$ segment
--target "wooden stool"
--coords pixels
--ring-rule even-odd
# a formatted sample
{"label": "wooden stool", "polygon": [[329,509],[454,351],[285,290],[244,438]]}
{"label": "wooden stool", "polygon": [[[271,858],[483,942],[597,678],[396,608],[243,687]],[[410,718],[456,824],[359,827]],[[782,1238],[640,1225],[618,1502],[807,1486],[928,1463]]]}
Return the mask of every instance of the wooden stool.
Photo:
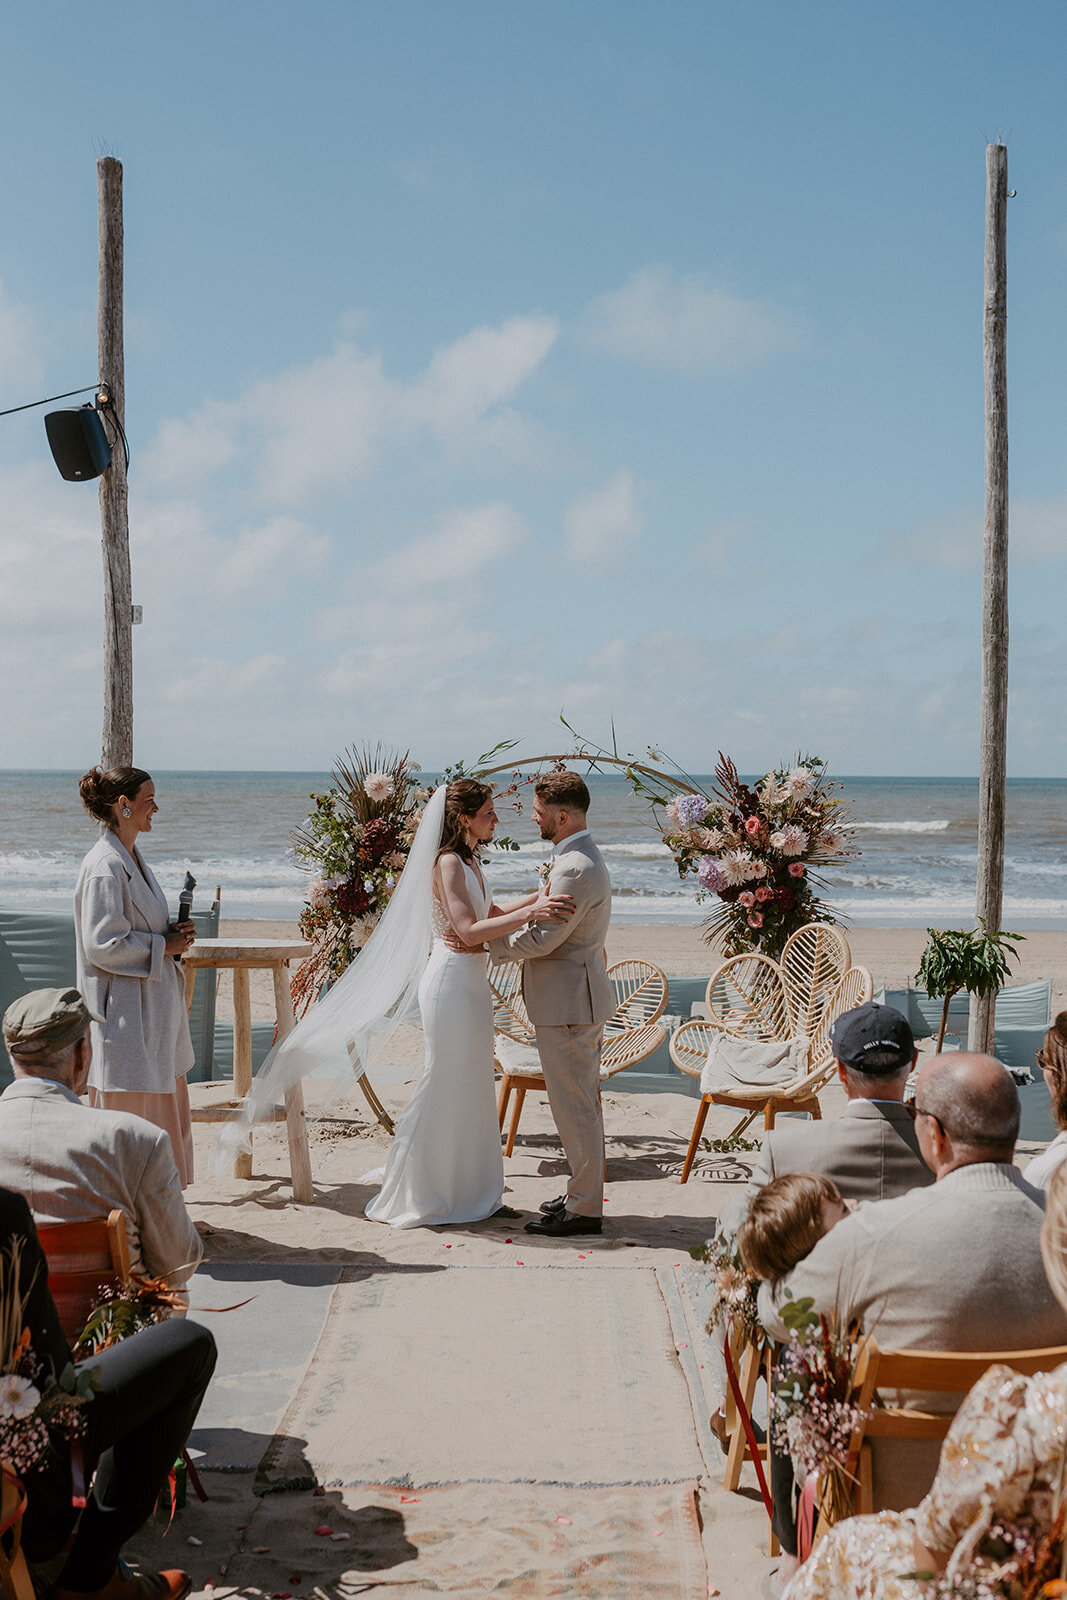
{"label": "wooden stool", "polygon": [[[289,961],[306,957],[311,951],[311,945],[303,941],[281,942],[253,939],[197,939],[183,958],[187,1008],[191,1003],[196,974],[202,968],[232,970],[234,1007],[234,1099],[220,1106],[193,1110],[193,1121],[231,1121],[252,1088],[252,1046],[249,972],[254,969],[270,969],[273,979],[278,1041],[286,1037],[295,1025],[289,978]],[[310,1159],[302,1087],[299,1081],[285,1092],[285,1107],[293,1197],[299,1203],[313,1203]],[[234,1160],[234,1176],[243,1179],[252,1178],[251,1154],[242,1152]]]}

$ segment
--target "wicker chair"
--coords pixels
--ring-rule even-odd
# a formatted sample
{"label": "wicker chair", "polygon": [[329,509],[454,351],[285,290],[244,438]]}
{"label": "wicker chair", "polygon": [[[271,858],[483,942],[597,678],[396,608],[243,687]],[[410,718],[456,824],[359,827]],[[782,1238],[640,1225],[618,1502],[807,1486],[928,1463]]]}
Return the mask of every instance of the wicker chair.
{"label": "wicker chair", "polygon": [[729,1137],[739,1136],[762,1112],[766,1131],[773,1129],[777,1112],[807,1112],[814,1118],[822,1116],[817,1094],[833,1074],[834,1066],[828,1031],[835,1016],[872,998],[873,980],[866,968],[850,967],[828,993],[819,1015],[809,1000],[805,1002],[792,995],[784,972],[770,957],[755,955],[732,957],[715,972],[708,984],[707,1018],[684,1023],[671,1038],[670,1053],[675,1066],[690,1077],[700,1078],[714,1041],[723,1034],[766,1041],[785,1040],[796,1035],[795,1008],[804,1002],[810,1040],[804,1069],[794,1080],[756,1094],[716,1091],[702,1095],[680,1181],[688,1181],[710,1105],[730,1106],[744,1112]]}
{"label": "wicker chair", "polygon": [[797,930],[786,942],[779,962],[785,981],[795,1032],[814,1035],[837,986],[852,964],[850,948],[842,933],[835,927],[825,924],[808,924]]}
{"label": "wicker chair", "polygon": [[[659,1020],[667,1005],[667,982],[663,973],[649,962],[630,960],[616,963],[607,970],[617,997],[616,1009],[605,1025],[600,1074],[602,1082],[647,1058],[663,1043],[667,1032]],[[511,1095],[515,1096],[504,1154],[512,1155],[526,1092],[545,1088],[533,1029],[521,993],[521,965],[509,962],[490,968],[490,982],[493,998],[496,1058],[502,1077],[498,1106],[499,1125],[503,1129]]]}

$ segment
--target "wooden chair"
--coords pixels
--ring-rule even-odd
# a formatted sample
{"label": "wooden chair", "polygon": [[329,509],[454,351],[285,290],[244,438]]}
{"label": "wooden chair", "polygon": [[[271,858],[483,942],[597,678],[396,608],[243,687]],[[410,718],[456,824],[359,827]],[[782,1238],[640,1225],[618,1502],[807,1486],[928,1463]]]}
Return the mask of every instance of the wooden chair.
{"label": "wooden chair", "polygon": [[11,1468],[5,1463],[0,1465],[2,1476],[2,1503],[0,1507],[0,1583],[7,1600],[35,1600],[35,1591],[21,1544],[21,1526],[27,1503],[25,1491],[20,1480]]}
{"label": "wooden chair", "polygon": [[[617,1006],[605,1026],[600,1075],[602,1082],[647,1058],[663,1043],[667,1031],[659,1020],[667,1005],[667,980],[661,971],[650,963],[637,960],[617,962],[607,970],[616,994]],[[503,1129],[511,1095],[515,1096],[504,1155],[512,1154],[527,1090],[543,1090],[545,1086],[533,1028],[521,994],[521,964],[506,963],[490,968],[490,985],[493,997],[496,1060],[502,1076],[498,1107],[499,1126]]]}
{"label": "wooden chair", "polygon": [[[870,1439],[879,1438],[943,1441],[956,1412],[936,1412],[884,1401],[888,1390],[961,1396],[968,1392],[992,1364],[1000,1363],[1025,1376],[1050,1371],[1067,1360],[1067,1346],[1027,1350],[977,1353],[945,1352],[910,1349],[881,1351],[872,1335],[867,1337],[860,1348],[853,1377],[852,1402],[865,1413],[850,1440],[849,1450],[857,1465],[852,1511],[856,1514],[869,1514],[875,1510]],[[815,1533],[815,1543],[833,1523],[827,1510],[821,1507]]]}
{"label": "wooden chair", "polygon": [[808,924],[795,931],[786,942],[780,958],[795,1033],[814,1036],[842,978],[852,965],[850,948],[843,934],[834,926],[827,924]]}
{"label": "wooden chair", "polygon": [[[131,1275],[131,1261],[124,1213],[116,1207],[107,1217],[87,1221],[39,1225],[37,1235],[48,1264],[48,1287],[56,1306],[62,1331],[70,1343],[83,1327],[103,1286],[120,1286]],[[190,1482],[201,1502],[208,1498],[186,1448],[181,1452]]]}
{"label": "wooden chair", "polygon": [[[715,1040],[724,1034],[767,1041],[785,1040],[795,1035],[794,1014],[784,973],[768,956],[749,955],[730,958],[712,977],[708,985],[707,1018],[684,1023],[674,1034],[669,1045],[672,1062],[687,1076],[700,1078]],[[833,1075],[834,1065],[828,1032],[834,1017],[872,998],[873,980],[866,968],[852,966],[841,976],[811,1033],[804,1069],[795,1079],[756,1094],[715,1091],[702,1095],[680,1181],[687,1182],[711,1104],[733,1107],[744,1113],[728,1137],[738,1137],[762,1112],[765,1132],[773,1129],[778,1112],[806,1112],[816,1119],[822,1117],[817,1093]],[[814,1019],[814,1008],[808,1005],[808,1015]]]}
{"label": "wooden chair", "polygon": [[86,1321],[101,1287],[121,1284],[131,1273],[129,1245],[124,1215],[120,1209],[113,1209],[107,1217],[88,1221],[40,1225],[37,1234],[48,1263],[48,1286],[56,1305],[62,1330],[68,1341],[72,1341]]}

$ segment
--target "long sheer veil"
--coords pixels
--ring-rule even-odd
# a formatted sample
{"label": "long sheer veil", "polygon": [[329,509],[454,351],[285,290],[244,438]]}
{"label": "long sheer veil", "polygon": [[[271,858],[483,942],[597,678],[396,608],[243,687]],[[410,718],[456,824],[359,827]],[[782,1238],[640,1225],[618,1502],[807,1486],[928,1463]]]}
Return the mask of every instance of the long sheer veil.
{"label": "long sheer veil", "polygon": [[[398,1025],[417,1019],[419,985],[432,945],[432,879],[443,826],[446,786],[440,784],[428,801],[396,890],[373,933],[356,960],[285,1038],[267,1056],[237,1116],[223,1128],[216,1158],[220,1171],[242,1150],[250,1150],[252,1126],[266,1119],[288,1089],[307,1075],[342,1078],[371,1067]],[[384,1070],[375,1068],[375,1082],[401,1082],[412,1075],[407,1066]]]}

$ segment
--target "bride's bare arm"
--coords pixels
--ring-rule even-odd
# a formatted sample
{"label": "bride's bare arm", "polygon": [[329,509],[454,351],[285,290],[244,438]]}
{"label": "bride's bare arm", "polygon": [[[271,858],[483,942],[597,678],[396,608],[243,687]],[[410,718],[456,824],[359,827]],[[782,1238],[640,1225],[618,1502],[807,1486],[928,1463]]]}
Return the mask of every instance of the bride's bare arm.
{"label": "bride's bare arm", "polygon": [[530,922],[565,921],[573,912],[575,906],[569,896],[539,894],[527,897],[496,915],[479,919],[470,898],[467,881],[460,858],[452,852],[441,857],[435,873],[437,893],[453,931],[459,940],[468,947],[480,945],[490,938],[496,939],[524,927]]}
{"label": "bride's bare arm", "polygon": [[[492,919],[497,919],[506,914],[536,904],[540,894],[536,891],[516,900],[509,901],[503,905],[491,904],[488,915]],[[494,926],[494,936],[496,931]]]}

